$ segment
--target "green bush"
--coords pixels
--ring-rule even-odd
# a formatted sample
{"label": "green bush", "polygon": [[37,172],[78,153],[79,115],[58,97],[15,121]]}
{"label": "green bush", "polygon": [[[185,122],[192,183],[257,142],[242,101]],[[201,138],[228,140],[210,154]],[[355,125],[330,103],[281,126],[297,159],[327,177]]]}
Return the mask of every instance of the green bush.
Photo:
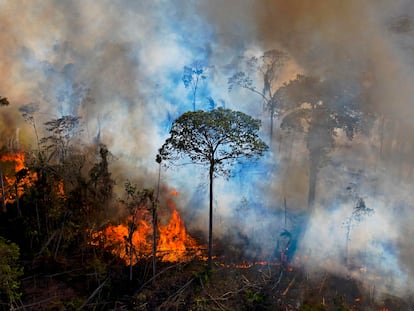
{"label": "green bush", "polygon": [[19,278],[23,275],[23,269],[18,263],[18,261],[20,254],[19,246],[16,244],[11,242],[0,236],[0,301],[5,301],[11,304],[15,303],[16,301],[20,299],[21,295],[19,290],[20,286]]}

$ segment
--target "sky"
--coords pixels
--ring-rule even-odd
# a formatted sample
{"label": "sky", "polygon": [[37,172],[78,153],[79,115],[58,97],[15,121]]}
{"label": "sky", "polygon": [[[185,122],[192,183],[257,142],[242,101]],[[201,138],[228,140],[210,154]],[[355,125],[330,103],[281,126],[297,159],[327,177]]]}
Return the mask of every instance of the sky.
{"label": "sky", "polygon": [[[106,144],[115,158],[112,169],[120,185],[127,179],[142,181],[147,187],[155,185],[158,168],[154,157],[167,137],[172,122],[182,113],[192,109],[190,92],[181,81],[183,68],[198,60],[205,64],[207,79],[200,84],[197,109],[209,109],[212,98],[217,106],[240,110],[262,120],[262,138],[268,138],[268,117],[258,96],[240,89],[228,92],[227,79],[242,67],[243,60],[271,49],[281,49],[289,55],[289,60],[283,68],[277,83],[287,82],[298,74],[316,75],[322,79],[339,81],[338,97],[345,91],[361,95],[361,108],[379,116],[376,129],[367,137],[357,137],[351,142],[339,136],[338,147],[331,155],[332,160],[320,170],[317,192],[317,209],[299,243],[300,255],[312,251],[314,261],[310,266],[316,269],[320,263],[339,273],[346,273],[341,259],[344,251],[346,228],[343,224],[351,216],[354,196],[361,196],[376,213],[352,227],[350,252],[362,260],[360,266],[372,273],[356,276],[371,282],[369,276],[380,275],[388,290],[405,296],[414,283],[413,239],[414,231],[411,226],[413,220],[412,169],[413,96],[414,4],[407,0],[328,1],[316,0],[210,1],[192,0],[116,1],[0,0],[0,95],[8,98],[11,106],[0,109],[0,136],[5,142],[17,140],[23,148],[35,148],[33,129],[22,117],[19,108],[30,103],[39,107],[35,117],[40,132],[42,123],[66,115],[80,115],[85,130],[81,137],[85,144],[92,144],[97,139]],[[305,209],[308,171],[306,146],[300,138],[280,142],[277,134],[271,150],[258,166],[235,167],[235,176],[229,180],[217,180],[215,206],[216,234],[243,241],[247,235],[249,242],[245,249],[254,255],[258,248],[249,246],[260,244],[269,255],[286,223],[283,218],[284,198],[292,215]],[[180,208],[192,228],[206,228],[207,205],[206,196],[207,175],[201,168],[177,167],[162,170],[162,182],[180,192]],[[381,146],[379,136],[381,124],[385,130],[388,145]],[[293,215],[288,222],[292,229],[298,220]],[[379,156],[380,148],[390,151],[385,158]],[[351,192],[346,190],[351,183]]]}

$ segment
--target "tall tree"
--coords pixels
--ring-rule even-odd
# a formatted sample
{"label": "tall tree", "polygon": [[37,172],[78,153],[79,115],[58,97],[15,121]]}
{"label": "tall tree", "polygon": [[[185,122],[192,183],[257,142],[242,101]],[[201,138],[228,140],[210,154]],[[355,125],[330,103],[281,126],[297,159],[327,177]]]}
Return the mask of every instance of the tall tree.
{"label": "tall tree", "polygon": [[231,166],[235,164],[237,160],[244,158],[253,159],[263,155],[269,147],[258,137],[258,132],[261,124],[260,120],[254,119],[250,116],[238,111],[233,111],[229,109],[218,108],[208,112],[203,111],[189,112],[185,113],[175,120],[170,131],[170,136],[159,150],[159,154],[162,159],[175,162],[181,159],[190,159],[193,163],[202,165],[208,167],[209,171],[209,224],[208,259],[208,269],[212,269],[213,214],[213,181],[216,176],[225,176],[229,177]]}
{"label": "tall tree", "polygon": [[[264,52],[260,58],[254,57],[247,60],[247,70],[237,72],[228,79],[228,88],[230,92],[236,86],[245,89],[259,96],[263,100],[264,108],[269,112],[270,120],[269,124],[270,128],[269,133],[270,141],[272,143],[274,122],[274,117],[279,115],[279,110],[277,98],[273,95],[276,93],[278,87],[277,82],[281,69],[289,58],[286,52],[275,49]],[[258,74],[262,81],[258,83],[254,83],[254,76]]]}
{"label": "tall tree", "polygon": [[[1,194],[2,200],[2,211],[5,212],[6,212],[6,208],[4,196],[5,196],[5,193],[3,179],[3,171],[0,162],[0,184],[2,192]],[[8,106],[9,104],[7,98],[3,97],[0,96],[0,106]]]}
{"label": "tall tree", "polygon": [[46,149],[52,151],[52,156],[56,157],[59,162],[64,162],[68,154],[71,150],[71,144],[73,140],[80,131],[79,124],[80,117],[69,115],[67,115],[60,118],[49,121],[45,123],[46,129],[50,134],[49,136],[42,138],[40,142],[46,145]]}
{"label": "tall tree", "polygon": [[279,89],[275,95],[278,99],[280,103],[280,107],[283,112],[281,127],[284,129],[291,129],[304,133],[306,144],[309,154],[309,175],[308,206],[311,210],[315,202],[317,177],[320,168],[324,166],[335,143],[335,139],[338,129],[342,129],[348,138],[352,139],[355,132],[365,129],[363,120],[363,116],[358,106],[358,94],[342,89],[338,81],[331,81],[323,80],[318,77],[298,75],[295,79],[286,83]]}
{"label": "tall tree", "polygon": [[185,87],[191,89],[192,101],[193,111],[196,111],[196,104],[197,92],[199,88],[199,84],[207,78],[206,74],[208,69],[204,62],[197,60],[188,66],[184,66],[182,78]]}
{"label": "tall tree", "polygon": [[29,104],[21,106],[19,110],[22,114],[22,116],[26,122],[30,123],[32,125],[36,138],[37,145],[38,149],[38,152],[40,152],[40,144],[39,137],[36,124],[34,115],[39,109],[38,104],[34,103],[29,103]]}

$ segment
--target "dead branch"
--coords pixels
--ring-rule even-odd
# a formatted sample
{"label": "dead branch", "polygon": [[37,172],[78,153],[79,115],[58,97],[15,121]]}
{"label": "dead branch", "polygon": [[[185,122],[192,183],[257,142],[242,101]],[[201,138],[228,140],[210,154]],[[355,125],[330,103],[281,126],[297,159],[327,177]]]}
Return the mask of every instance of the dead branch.
{"label": "dead branch", "polygon": [[282,294],[282,296],[286,296],[289,290],[292,286],[294,284],[296,277],[294,277],[291,282],[290,282],[288,286]]}
{"label": "dead branch", "polygon": [[53,233],[45,244],[42,248],[37,255],[38,256],[40,256],[44,251],[50,243],[54,238],[57,233],[57,231],[53,232]]}
{"label": "dead branch", "polygon": [[27,308],[31,308],[37,305],[41,305],[42,304],[50,301],[57,298],[54,296],[47,298],[42,300],[25,305],[16,308],[13,310],[26,310]]}
{"label": "dead branch", "polygon": [[161,310],[161,308],[169,304],[169,303],[178,301],[179,297],[184,291],[194,280],[194,278],[191,278],[189,281],[180,288],[173,294],[168,297],[157,309],[157,310]]}
{"label": "dead branch", "polygon": [[182,264],[182,263],[179,262],[162,270],[156,274],[156,275],[152,277],[141,286],[140,289],[136,292],[134,293],[136,294],[140,291],[147,285],[153,281],[154,279],[158,277],[165,272],[169,270]]}
{"label": "dead branch", "polygon": [[272,273],[269,265],[267,266],[268,268],[268,273],[267,273],[261,269],[259,270],[258,270],[261,274],[263,281],[264,282],[266,282],[271,279],[272,275]]}
{"label": "dead branch", "polygon": [[281,281],[283,276],[283,271],[285,270],[281,269],[279,277],[275,284],[272,288],[273,290],[277,288],[279,285]]}
{"label": "dead branch", "polygon": [[77,310],[82,310],[97,293],[99,292],[109,279],[109,277],[107,277],[94,291],[86,300]]}
{"label": "dead branch", "polygon": [[210,299],[217,305],[220,310],[225,311],[226,311],[226,310],[221,303],[218,302],[217,299],[216,299],[209,294],[207,294]]}

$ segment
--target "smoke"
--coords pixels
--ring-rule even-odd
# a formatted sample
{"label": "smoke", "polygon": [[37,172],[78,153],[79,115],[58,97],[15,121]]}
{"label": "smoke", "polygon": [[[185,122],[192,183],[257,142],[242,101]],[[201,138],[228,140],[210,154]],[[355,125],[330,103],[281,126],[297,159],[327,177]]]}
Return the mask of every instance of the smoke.
{"label": "smoke", "polygon": [[[301,253],[313,248],[314,263],[333,259],[332,271],[348,273],[342,261],[346,229],[342,224],[352,213],[353,201],[346,189],[355,179],[355,172],[361,171],[357,192],[376,213],[352,228],[350,254],[359,259],[361,250],[366,249],[365,260],[357,264],[378,275],[407,276],[394,290],[402,294],[414,281],[412,229],[412,161],[414,150],[411,135],[414,128],[412,99],[413,91],[414,6],[409,0],[329,1],[272,0],[254,1],[113,1],[18,1],[0,1],[0,73],[0,96],[8,97],[11,107],[1,107],[1,136],[5,141],[15,136],[15,128],[22,128],[20,143],[35,147],[33,132],[20,115],[17,108],[30,103],[38,104],[40,109],[35,115],[38,126],[47,121],[69,114],[80,115],[86,128],[83,139],[87,145],[97,140],[106,144],[117,160],[112,168],[119,185],[127,179],[140,181],[148,186],[155,186],[158,167],[154,160],[158,149],[164,141],[174,119],[192,107],[189,92],[181,81],[182,68],[199,59],[209,66],[208,75],[196,107],[208,110],[213,98],[215,105],[241,110],[263,120],[263,138],[268,130],[268,115],[264,112],[259,98],[246,91],[227,92],[227,79],[237,68],[243,56],[260,56],[264,51],[275,48],[286,51],[291,56],[278,83],[286,82],[298,73],[318,76],[326,80],[339,81],[337,93],[350,92],[357,93],[362,110],[379,117],[370,137],[357,136],[352,143],[341,137],[336,140],[339,146],[330,156],[330,160],[319,172],[316,212],[309,222],[300,244]],[[217,236],[248,237],[252,247],[246,247],[246,253],[271,255],[283,230],[297,228],[299,221],[297,216],[305,209],[308,177],[308,155],[303,137],[283,136],[278,128],[272,151],[259,165],[236,165],[234,179],[216,181],[215,221]],[[207,173],[202,169],[185,166],[162,171],[162,182],[178,189],[181,206],[192,228],[207,228]],[[284,219],[284,199],[290,214]],[[378,255],[386,258],[378,263]]]}

